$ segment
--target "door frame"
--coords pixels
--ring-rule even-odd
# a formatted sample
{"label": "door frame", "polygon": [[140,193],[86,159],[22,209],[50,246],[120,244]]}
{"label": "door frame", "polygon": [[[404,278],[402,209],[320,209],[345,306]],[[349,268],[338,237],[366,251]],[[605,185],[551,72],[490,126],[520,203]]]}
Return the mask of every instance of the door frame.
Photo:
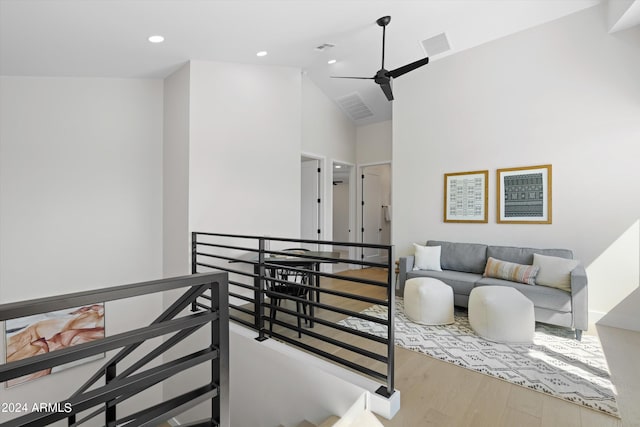
{"label": "door frame", "polygon": [[[389,161],[383,161],[358,164],[357,167],[357,175],[356,180],[360,182],[363,173],[363,169],[373,166],[385,165],[389,165],[389,187],[391,192],[390,197],[390,204],[393,199],[393,176],[392,161],[388,160]],[[362,209],[356,209],[356,219],[357,237],[356,241],[362,244],[362,234],[360,231],[363,225]],[[357,192],[356,205],[358,208],[362,206],[362,192],[361,187],[357,186]],[[389,245],[393,240],[393,216],[392,218],[390,228],[390,238]],[[361,248],[358,252],[357,256],[361,259],[363,258],[363,249]]]}
{"label": "door frame", "polygon": [[[300,157],[300,166],[304,160],[317,160],[320,168],[319,178],[319,194],[321,202],[320,202],[318,210],[318,223],[320,227],[320,232],[318,236],[318,240],[325,240],[327,235],[327,216],[325,212],[327,205],[330,201],[327,196],[326,181],[327,160],[325,156],[320,155],[308,152],[301,152]],[[302,211],[300,211],[300,222],[302,225]],[[300,181],[300,192],[302,184]],[[328,226],[333,226],[330,222]],[[317,250],[323,250],[325,249],[319,248]],[[300,207],[302,201],[300,199]],[[301,176],[301,169],[300,171],[300,178]],[[300,233],[300,238],[302,237]]]}
{"label": "door frame", "polygon": [[[336,159],[332,159],[331,163],[332,179],[333,177],[334,166],[337,164],[348,166],[350,167],[349,178],[349,198],[348,205],[349,213],[348,226],[351,231],[349,234],[349,242],[356,242],[357,240],[356,236],[357,232],[356,225],[356,205],[357,183],[356,175],[357,169],[357,165],[349,162]],[[334,240],[333,231],[333,185],[331,185],[331,194],[329,198],[331,205],[331,224],[332,236],[331,240]],[[349,247],[349,259],[355,259],[358,255],[357,247]],[[355,264],[349,264],[348,268],[351,269],[356,268]]]}

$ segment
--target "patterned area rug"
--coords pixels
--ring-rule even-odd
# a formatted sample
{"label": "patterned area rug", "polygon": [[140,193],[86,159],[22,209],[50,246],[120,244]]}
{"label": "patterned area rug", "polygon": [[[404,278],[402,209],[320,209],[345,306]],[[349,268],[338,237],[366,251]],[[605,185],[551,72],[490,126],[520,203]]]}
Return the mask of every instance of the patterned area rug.
{"label": "patterned area rug", "polygon": [[[454,325],[426,326],[412,322],[405,316],[402,298],[396,298],[395,341],[396,345],[451,363],[528,388],[619,417],[614,391],[606,361],[597,336],[583,335],[581,341],[575,340],[573,332],[568,329],[537,323],[533,345],[517,345],[497,343],[480,338],[470,327],[466,310],[456,308]],[[386,336],[386,327],[351,316],[339,324],[380,336]],[[375,305],[361,313],[372,316],[386,318],[386,307]]]}

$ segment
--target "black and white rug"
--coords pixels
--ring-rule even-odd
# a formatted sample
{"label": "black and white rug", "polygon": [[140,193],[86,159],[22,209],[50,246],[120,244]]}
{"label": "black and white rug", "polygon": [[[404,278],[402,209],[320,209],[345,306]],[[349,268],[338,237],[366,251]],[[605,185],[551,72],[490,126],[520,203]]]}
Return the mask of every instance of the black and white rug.
{"label": "black and white rug", "polygon": [[[419,352],[444,361],[588,407],[618,417],[619,415],[609,371],[598,337],[583,334],[581,341],[575,340],[573,332],[568,329],[537,323],[533,345],[505,344],[486,340],[476,335],[469,325],[466,310],[456,308],[454,325],[428,326],[414,323],[405,316],[402,298],[396,298],[395,345]],[[386,327],[353,316],[338,323],[379,336],[386,336]],[[362,312],[371,316],[386,318],[387,307],[375,305]]]}

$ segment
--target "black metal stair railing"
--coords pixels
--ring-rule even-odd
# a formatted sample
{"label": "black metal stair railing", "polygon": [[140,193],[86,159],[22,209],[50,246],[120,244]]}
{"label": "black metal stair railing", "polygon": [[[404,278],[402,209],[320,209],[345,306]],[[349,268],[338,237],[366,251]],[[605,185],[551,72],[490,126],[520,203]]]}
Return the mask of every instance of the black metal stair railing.
{"label": "black metal stair railing", "polygon": [[[394,393],[394,339],[395,293],[393,278],[393,246],[375,244],[340,242],[201,232],[192,232],[192,270],[194,274],[213,269],[229,272],[230,319],[245,326],[256,330],[260,341],[272,337],[347,367],[385,383],[376,392],[388,398]],[[369,267],[386,269],[385,281],[323,271],[322,265],[333,265],[338,263],[365,268]],[[370,261],[363,258],[341,258],[330,253],[335,246],[343,248],[356,248],[362,254],[367,250],[379,250],[384,261]],[[385,330],[384,334],[379,335],[355,329],[340,323],[335,319],[349,317],[363,319]],[[307,275],[308,283],[292,282],[268,273],[282,268]],[[286,295],[267,288],[267,282],[292,286],[306,290],[304,296]],[[330,248],[325,251],[300,251],[293,256],[298,262],[282,266],[283,259],[292,259],[292,252],[281,249],[271,247],[304,246],[318,248]],[[372,305],[384,306],[387,314],[382,318],[365,314],[349,308],[355,304],[363,309]],[[309,308],[308,313],[274,304],[274,300],[291,300]],[[330,280],[340,284],[333,287],[321,286],[321,280]],[[288,315],[288,321],[274,318],[273,311]],[[309,327],[301,327],[301,321],[308,322]],[[324,327],[314,329],[315,323]],[[301,338],[296,338],[292,331]]]}
{"label": "black metal stair railing", "polygon": [[[116,349],[121,349],[68,398],[53,405],[47,410],[31,412],[3,423],[5,427],[42,426],[66,419],[71,427],[80,425],[104,413],[104,426],[152,426],[168,420],[205,401],[211,401],[211,416],[196,425],[229,427],[229,397],[228,274],[223,272],[206,273],[108,288],[0,305],[0,321],[65,309],[184,288],[189,288],[148,326],[5,364],[0,367],[0,383],[5,381]],[[210,378],[190,391],[130,414],[118,414],[118,405],[151,387],[177,375],[186,370],[210,362],[211,370]],[[210,325],[210,340],[204,347],[177,359],[165,361],[152,368],[141,370],[145,365],[161,356],[205,325]],[[133,362],[126,357],[147,340],[173,334],[144,356]],[[131,365],[118,373],[118,365],[126,360]],[[95,386],[103,378],[105,385]],[[185,309],[192,312],[184,314]],[[77,419],[81,412],[83,418]]]}

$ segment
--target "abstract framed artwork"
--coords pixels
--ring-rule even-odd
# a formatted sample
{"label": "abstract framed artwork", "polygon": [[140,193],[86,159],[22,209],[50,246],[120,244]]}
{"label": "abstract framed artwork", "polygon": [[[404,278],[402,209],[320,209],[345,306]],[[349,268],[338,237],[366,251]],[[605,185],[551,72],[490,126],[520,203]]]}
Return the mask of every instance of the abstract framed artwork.
{"label": "abstract framed artwork", "polygon": [[537,166],[497,169],[497,223],[540,224],[552,224],[552,165],[541,165]]}
{"label": "abstract framed artwork", "polygon": [[488,223],[488,201],[487,197],[488,179],[488,170],[479,171],[448,173],[444,175],[444,222],[457,223]]}
{"label": "abstract framed artwork", "polygon": [[[100,303],[82,307],[77,307],[13,319],[6,321],[4,335],[6,363],[24,359],[80,344],[100,339],[105,338],[104,319],[104,303]],[[6,387],[10,387],[20,384],[84,363],[104,357],[104,354],[86,358],[76,362],[58,366],[13,379],[5,383]]]}

